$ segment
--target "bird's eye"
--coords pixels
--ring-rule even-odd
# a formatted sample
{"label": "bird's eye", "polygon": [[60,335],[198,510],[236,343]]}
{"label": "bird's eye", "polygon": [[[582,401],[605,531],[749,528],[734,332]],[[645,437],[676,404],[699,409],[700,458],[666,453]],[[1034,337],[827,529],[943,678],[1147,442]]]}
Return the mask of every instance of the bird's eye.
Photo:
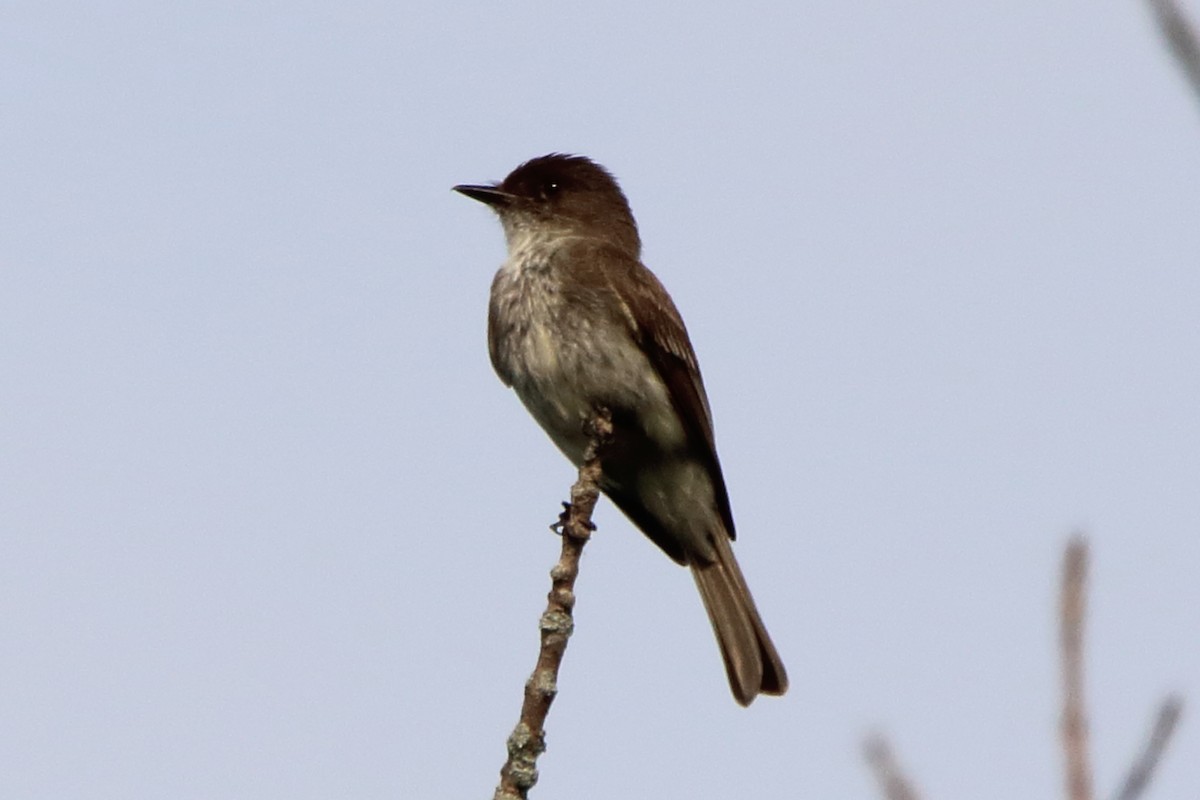
{"label": "bird's eye", "polygon": [[543,185],[542,194],[544,198],[549,198],[554,196],[560,191],[560,184],[555,181],[549,181]]}

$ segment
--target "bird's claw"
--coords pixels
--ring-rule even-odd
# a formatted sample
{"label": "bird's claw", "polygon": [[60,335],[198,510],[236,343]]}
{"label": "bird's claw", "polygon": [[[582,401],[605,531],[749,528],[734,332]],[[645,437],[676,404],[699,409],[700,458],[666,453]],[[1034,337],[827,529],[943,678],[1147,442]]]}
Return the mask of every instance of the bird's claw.
{"label": "bird's claw", "polygon": [[[562,501],[563,510],[560,514],[558,520],[549,526],[550,530],[559,535],[562,535],[569,520],[572,507],[570,502]],[[590,532],[596,532],[596,526],[590,519],[584,524]]]}

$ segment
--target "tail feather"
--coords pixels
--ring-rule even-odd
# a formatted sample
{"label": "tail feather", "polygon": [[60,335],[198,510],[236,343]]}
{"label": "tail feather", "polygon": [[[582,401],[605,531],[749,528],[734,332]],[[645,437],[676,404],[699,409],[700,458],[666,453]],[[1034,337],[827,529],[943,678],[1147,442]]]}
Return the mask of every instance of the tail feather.
{"label": "tail feather", "polygon": [[714,537],[716,558],[706,563],[692,562],[690,567],[715,633],[734,697],[743,706],[749,705],[758,694],[783,695],[787,689],[788,681],[785,668],[766,630],[726,537],[720,534]]}

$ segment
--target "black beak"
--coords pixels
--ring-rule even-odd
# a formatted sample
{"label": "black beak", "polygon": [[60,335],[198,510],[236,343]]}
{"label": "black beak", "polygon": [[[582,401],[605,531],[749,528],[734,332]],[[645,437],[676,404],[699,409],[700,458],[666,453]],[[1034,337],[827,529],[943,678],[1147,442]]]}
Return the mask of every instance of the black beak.
{"label": "black beak", "polygon": [[505,192],[494,186],[480,185],[470,185],[464,184],[454,186],[453,190],[489,206],[495,208],[507,205],[512,201],[513,195]]}

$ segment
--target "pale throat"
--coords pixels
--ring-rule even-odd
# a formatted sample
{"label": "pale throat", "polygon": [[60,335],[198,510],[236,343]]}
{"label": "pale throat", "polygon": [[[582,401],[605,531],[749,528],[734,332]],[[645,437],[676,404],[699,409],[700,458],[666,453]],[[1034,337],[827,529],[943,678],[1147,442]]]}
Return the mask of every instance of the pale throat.
{"label": "pale throat", "polygon": [[510,263],[517,262],[541,261],[545,250],[553,248],[568,240],[581,237],[581,233],[578,226],[565,221],[552,221],[544,219],[533,219],[524,215],[502,214],[500,218],[504,230]]}

